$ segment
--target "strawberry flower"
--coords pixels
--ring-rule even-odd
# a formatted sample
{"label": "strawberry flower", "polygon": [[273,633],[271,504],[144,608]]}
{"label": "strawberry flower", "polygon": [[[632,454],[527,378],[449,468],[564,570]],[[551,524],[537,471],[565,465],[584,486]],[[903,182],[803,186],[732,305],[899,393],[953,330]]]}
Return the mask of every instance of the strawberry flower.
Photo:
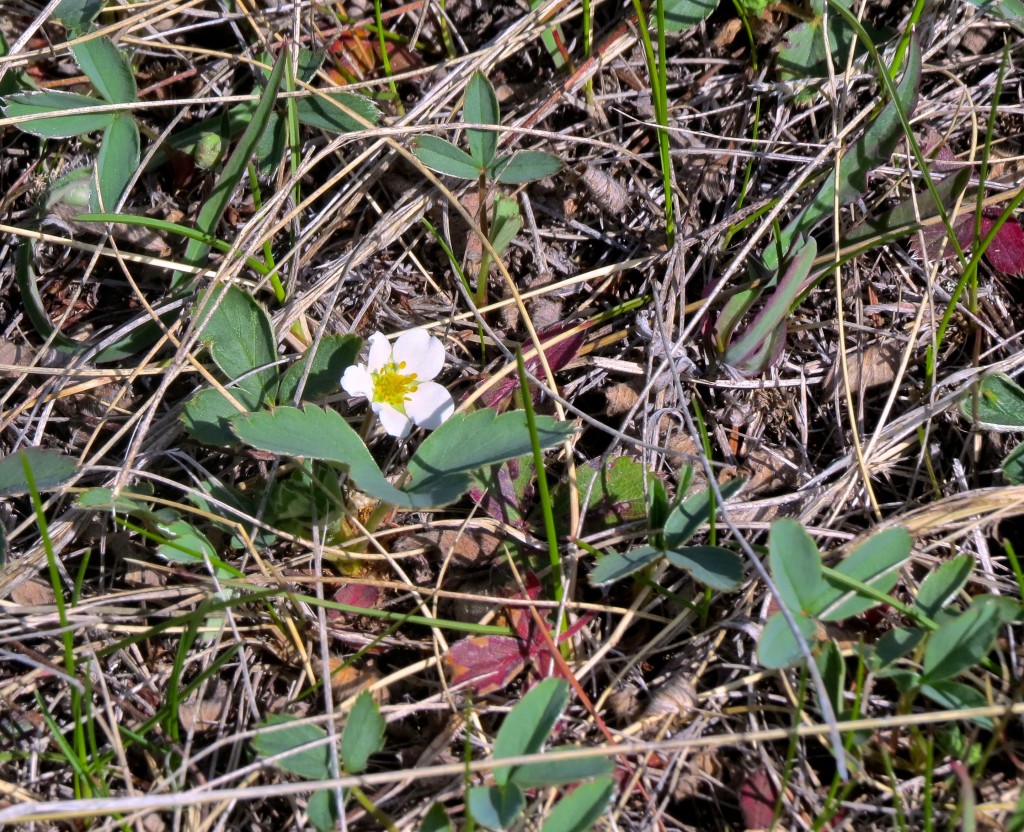
{"label": "strawberry flower", "polygon": [[392,346],[381,332],[375,332],[369,339],[368,363],[349,366],[341,378],[341,386],[349,395],[366,397],[387,433],[398,438],[406,438],[414,425],[434,430],[454,413],[453,398],[443,386],[433,381],[443,367],[445,355],[441,342],[422,328],[402,334]]}

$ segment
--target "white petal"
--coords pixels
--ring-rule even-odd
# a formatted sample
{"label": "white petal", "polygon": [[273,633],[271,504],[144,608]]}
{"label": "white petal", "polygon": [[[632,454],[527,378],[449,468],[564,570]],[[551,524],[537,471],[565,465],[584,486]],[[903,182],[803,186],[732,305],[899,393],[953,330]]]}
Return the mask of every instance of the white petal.
{"label": "white petal", "polygon": [[367,366],[370,373],[378,372],[387,364],[392,360],[392,348],[386,337],[381,332],[376,332],[370,336],[369,341],[370,346]]}
{"label": "white petal", "polygon": [[446,388],[439,384],[432,382],[425,382],[418,385],[417,390],[406,400],[406,410],[409,416],[418,426],[432,430],[438,427],[454,413],[454,402]]}
{"label": "white petal", "polygon": [[352,396],[364,396],[371,399],[373,391],[373,381],[365,365],[352,365],[346,369],[341,379],[341,385],[345,392]]}
{"label": "white petal", "polygon": [[399,438],[405,438],[410,432],[412,425],[410,419],[389,405],[385,405],[380,406],[378,414],[382,425],[385,431],[392,436]]}
{"label": "white petal", "polygon": [[428,381],[436,377],[443,367],[445,358],[444,348],[440,340],[431,335],[423,328],[410,331],[399,337],[394,346],[394,360],[400,365],[405,361],[404,373],[416,373],[418,381]]}

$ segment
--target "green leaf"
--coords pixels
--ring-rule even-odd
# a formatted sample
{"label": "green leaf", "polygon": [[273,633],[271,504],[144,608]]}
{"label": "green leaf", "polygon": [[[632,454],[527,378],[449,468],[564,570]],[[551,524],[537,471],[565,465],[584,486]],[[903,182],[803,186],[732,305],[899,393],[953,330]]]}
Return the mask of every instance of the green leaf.
{"label": "green leaf", "polygon": [[523,150],[502,157],[495,161],[488,171],[489,177],[498,183],[512,185],[529,183],[559,173],[562,168],[562,162],[558,157],[544,152]]}
{"label": "green leaf", "polygon": [[743,579],[743,561],[736,553],[724,548],[715,546],[694,546],[664,552],[667,560],[676,567],[690,572],[696,580],[714,589],[728,591],[738,588]]}
{"label": "green leaf", "polygon": [[[475,72],[468,84],[463,111],[464,120],[467,124],[500,125],[500,112],[495,92],[489,80],[479,72]],[[498,136],[497,132],[468,128],[467,138],[470,149],[470,156],[479,169],[485,169],[491,166],[496,151]]]}
{"label": "green leaf", "polygon": [[313,404],[306,404],[302,410],[291,407],[281,407],[236,418],[232,424],[233,431],[241,441],[259,449],[283,455],[336,462],[347,467],[349,476],[361,490],[373,497],[393,505],[414,510],[429,507],[418,503],[396,488],[385,478],[360,437],[334,410],[325,410]]}
{"label": "green leaf", "polygon": [[915,628],[898,628],[885,633],[876,644],[874,650],[874,666],[875,672],[890,666],[913,651],[925,637],[925,631]]}
{"label": "green leaf", "polygon": [[[224,165],[221,175],[200,211],[196,223],[196,228],[206,234],[215,237],[216,227],[229,203],[233,192],[243,176],[270,119],[282,79],[286,63],[290,59],[288,51],[284,49],[277,61],[257,106],[234,150]],[[209,243],[190,239],[182,260],[186,265],[200,267],[204,265],[211,247]],[[172,279],[172,289],[178,289],[193,278],[187,272],[176,272]]]}
{"label": "green leaf", "polygon": [[666,554],[664,550],[650,546],[643,546],[621,554],[615,553],[606,555],[599,560],[590,574],[590,581],[592,585],[599,586],[617,581],[646,567]]}
{"label": "green leaf", "polygon": [[158,546],[157,553],[169,562],[203,566],[208,563],[213,566],[217,579],[231,579],[243,577],[243,573],[221,560],[217,555],[215,547],[204,535],[185,520],[177,520],[160,526],[161,531],[168,536],[168,541]]}
{"label": "green leaf", "polygon": [[974,565],[973,557],[963,553],[943,563],[923,580],[915,599],[915,608],[924,615],[932,619],[951,601],[967,582]]}
{"label": "green leaf", "polygon": [[77,468],[73,459],[54,450],[30,447],[19,450],[0,459],[0,497],[24,495],[29,493],[29,485],[24,469],[24,462],[28,463],[36,489],[40,492],[55,490],[75,475]]}
{"label": "green leaf", "polygon": [[[240,415],[240,411],[217,388],[205,388],[200,390],[185,404],[181,418],[190,435],[198,442],[213,446],[231,446],[239,444],[232,428],[232,420]],[[260,380],[255,377],[250,377],[236,385],[227,387],[233,398],[249,413],[257,411],[265,404],[265,398],[261,395]]]}
{"label": "green leaf", "polygon": [[664,11],[665,31],[670,34],[689,30],[706,19],[714,12],[718,5],[718,0],[664,0]]}
{"label": "green leaf", "polygon": [[426,813],[420,825],[419,832],[454,832],[447,814],[443,806],[439,803],[434,803]]}
{"label": "green leaf", "polygon": [[1019,485],[1024,484],[1024,441],[1015,447],[1007,456],[1003,461],[1002,466],[1003,477],[1010,485]]}
{"label": "green leaf", "polygon": [[[900,527],[887,529],[874,535],[857,548],[852,554],[835,567],[834,573],[866,585],[877,592],[885,594],[891,591],[899,579],[898,569],[910,556],[912,541],[908,532]],[[879,601],[869,596],[851,592],[849,587],[836,582],[832,575],[825,574],[825,584],[807,609],[813,615],[825,621],[839,621],[859,614],[878,605]]]}
{"label": "green leaf", "polygon": [[995,605],[975,605],[931,633],[923,657],[923,681],[931,684],[956,677],[966,670],[982,661],[987,655],[995,639],[1000,623],[999,613]]}
{"label": "green leaf", "polygon": [[816,599],[822,591],[822,581],[821,558],[817,546],[800,524],[792,519],[781,519],[772,523],[769,536],[769,559],[772,576],[784,604],[794,613],[813,610]]}
{"label": "green leaf", "polygon": [[379,708],[369,691],[364,691],[357,699],[346,721],[341,740],[341,754],[346,770],[350,773],[359,773],[365,770],[371,755],[382,749],[386,722],[380,713]]}
{"label": "green leaf", "polygon": [[30,241],[24,240],[18,244],[15,267],[15,277],[19,290],[21,303],[26,316],[39,335],[48,340],[52,347],[62,352],[74,353],[80,350],[83,346],[60,333],[51,321],[38,289],[33,260],[33,247]]}
{"label": "green leaf", "polygon": [[337,827],[337,813],[333,790],[323,789],[313,793],[307,803],[306,812],[310,822],[320,832],[330,832]]}
{"label": "green leaf", "polygon": [[[548,738],[552,729],[568,703],[568,684],[562,679],[549,678],[542,681],[524,696],[505,718],[494,743],[493,756],[495,760],[539,752]],[[506,787],[515,769],[509,766],[497,766],[493,773],[496,781],[500,787]]]}
{"label": "green leaf", "polygon": [[614,764],[610,759],[602,757],[588,757],[574,758],[570,755],[579,748],[569,746],[554,749],[545,754],[545,760],[537,763],[515,766],[512,770],[509,781],[525,790],[560,785],[603,775],[610,775],[614,770]]}
{"label": "green leaf", "polygon": [[516,199],[498,195],[494,198],[494,213],[490,232],[491,243],[500,257],[522,227],[523,221]]}
{"label": "green leaf", "polygon": [[[801,659],[803,655],[800,646],[782,613],[777,611],[767,621],[762,631],[757,650],[758,661],[763,667],[771,669],[781,669],[789,666]],[[797,627],[808,642],[813,645],[817,634],[817,625],[811,618],[794,610],[794,617]]]}
{"label": "green leaf", "polygon": [[154,510],[149,504],[132,498],[128,498],[120,494],[115,498],[112,489],[102,488],[92,488],[80,494],[75,502],[76,507],[85,510],[96,509],[115,514],[121,514],[131,516],[141,520],[153,527],[164,525],[174,522],[179,516],[175,510],[168,508]]}
{"label": "green leaf", "polygon": [[259,140],[254,152],[256,166],[261,176],[271,176],[283,160],[287,142],[287,134],[285,120],[280,113],[276,111],[270,114],[267,126]]}
{"label": "green leaf", "polygon": [[[609,462],[606,458],[577,467],[577,486],[579,496],[587,498],[586,515],[589,528],[604,529],[615,528],[629,522],[642,519],[646,512],[644,483],[646,475],[644,466],[628,456],[619,456]],[[559,485],[553,497],[556,524],[560,534],[569,534],[575,531],[568,528],[569,508],[569,489],[565,483]]]}
{"label": "green leaf", "polygon": [[113,211],[132,178],[137,171],[140,163],[140,136],[136,121],[128,113],[118,115],[106,129],[102,139],[96,165],[97,176],[99,180],[99,193],[96,201],[102,211]]}
{"label": "green leaf", "polygon": [[601,777],[589,783],[581,785],[555,805],[541,828],[541,832],[588,832],[603,814],[614,793],[614,781],[609,777]]}
{"label": "green leaf", "polygon": [[[949,680],[926,682],[921,686],[921,693],[947,710],[962,710],[986,707],[991,704],[982,692],[965,684]],[[991,717],[971,717],[972,721],[991,731],[995,727]]]}
{"label": "green leaf", "polygon": [[[976,418],[978,427],[988,430],[1006,432],[1024,429],[1024,390],[1004,373],[996,373],[983,379],[978,388]],[[969,394],[959,402],[959,411],[966,420],[971,421],[975,420],[974,405],[974,397]]]}
{"label": "green leaf", "polygon": [[[842,156],[839,167],[839,204],[847,204],[866,190],[868,176],[874,169],[888,161],[903,133],[900,110],[908,117],[915,107],[921,71],[921,54],[919,44],[915,36],[911,41],[905,71],[896,88],[898,103],[890,99],[864,133]],[[811,201],[786,227],[779,238],[779,246],[785,251],[798,235],[805,234],[821,221],[833,217],[836,188],[836,178],[834,169],[827,176]],[[765,252],[764,260],[766,265],[773,269],[776,246],[772,245]]]}
{"label": "green leaf", "polygon": [[3,110],[6,117],[26,120],[14,124],[19,130],[43,138],[68,138],[105,129],[119,115],[113,112],[81,113],[70,115],[61,115],[64,111],[83,108],[93,108],[103,105],[97,99],[74,93],[59,91],[31,91],[11,95],[6,98]]}
{"label": "green leaf", "polygon": [[99,15],[103,8],[105,0],[61,0],[52,13],[53,18],[61,22],[70,33],[76,35],[85,31],[90,23]]}
{"label": "green leaf", "polygon": [[134,103],[137,98],[137,88],[131,64],[107,37],[95,37],[74,46],[71,50],[76,60],[102,98],[113,104]]}
{"label": "green leaf", "polygon": [[[455,414],[426,437],[407,465],[412,480],[405,490],[411,494],[425,495],[432,491],[443,493],[451,490],[449,480],[528,453],[533,449],[524,412],[520,410],[498,414],[492,409],[486,408],[467,414]],[[535,420],[540,447],[545,449],[562,442],[575,431],[571,423],[557,421],[547,416],[540,416]]]}
{"label": "green leaf", "polygon": [[467,797],[467,808],[476,822],[493,830],[502,830],[508,827],[524,809],[526,802],[524,793],[516,786],[510,785],[503,789],[496,786],[470,788]]}
{"label": "green leaf", "polygon": [[313,400],[337,391],[340,385],[340,379],[346,369],[355,363],[364,341],[356,335],[333,335],[325,337],[311,348],[297,361],[291,364],[282,376],[276,400],[283,403],[294,403],[299,383],[308,366],[309,370],[302,392],[301,401]]}
{"label": "green leaf", "polygon": [[[272,365],[277,359],[276,341],[269,317],[260,304],[247,292],[235,285],[225,286],[218,284],[211,287],[197,303],[194,315],[198,321],[210,316],[198,337],[208,348],[212,359],[223,373],[232,380],[263,367],[256,375],[260,380],[259,389],[262,397],[270,397],[277,381],[277,370]],[[212,313],[208,310],[211,303],[217,304]]]}
{"label": "green leaf", "polygon": [[[664,541],[667,549],[678,549],[690,539],[703,524],[711,521],[711,506],[714,499],[711,490],[705,490],[687,498],[673,509],[665,523],[663,530]],[[745,481],[740,478],[721,485],[719,489],[723,499],[727,500],[740,490]]]}
{"label": "green leaf", "polygon": [[[414,482],[404,490],[397,489],[383,476],[359,435],[335,411],[326,411],[314,405],[307,405],[302,409],[283,407],[234,419],[233,428],[240,440],[260,449],[285,455],[338,462],[348,468],[350,478],[367,494],[397,507],[413,510],[444,505],[457,499],[470,487],[472,470],[523,455],[530,442],[522,411],[514,411],[497,416],[493,410],[480,410],[468,415],[457,414],[428,437],[408,464]],[[542,446],[555,445],[571,432],[571,426],[540,416],[538,424]]]}
{"label": "green leaf", "polygon": [[816,661],[828,698],[834,712],[839,715],[844,710],[845,676],[845,661],[837,645],[830,640],[824,643]]}
{"label": "green leaf", "polygon": [[431,135],[422,135],[413,140],[413,153],[422,163],[435,172],[473,181],[478,179],[483,169],[475,163],[470,155],[446,140]]}
{"label": "green leaf", "polygon": [[374,125],[380,120],[381,112],[373,102],[362,96],[351,93],[339,92],[338,93],[318,94],[296,99],[295,104],[297,117],[302,124],[336,134],[368,129],[359,119]]}
{"label": "green leaf", "polygon": [[[777,63],[782,80],[798,78],[827,78],[829,52],[832,57],[832,66],[846,66],[856,43],[856,55],[862,54],[865,48],[863,42],[855,38],[855,32],[838,13],[833,12],[828,15],[827,33],[822,31],[825,0],[811,0],[810,6],[813,17],[789,30],[778,51]],[[888,33],[864,23],[874,43],[881,43],[888,39]],[[833,0],[846,8],[850,8],[849,0]],[[825,46],[826,33],[828,41],[828,52]]]}
{"label": "green leaf", "polygon": [[778,279],[776,289],[750,324],[738,338],[731,342],[722,359],[724,363],[750,375],[761,372],[776,360],[776,347],[780,347],[786,333],[787,320],[792,313],[793,307],[803,290],[817,253],[817,244],[813,238],[803,239],[797,236],[785,264],[785,273]]}
{"label": "green leaf", "polygon": [[[266,758],[282,754],[288,755],[274,762],[280,769],[310,780],[330,779],[329,749],[326,743],[327,733],[323,729],[311,724],[297,724],[295,718],[287,715],[272,715],[260,726],[251,742],[253,748],[259,756]],[[320,745],[314,748],[303,748],[319,741]],[[275,728],[282,725],[287,727]]]}

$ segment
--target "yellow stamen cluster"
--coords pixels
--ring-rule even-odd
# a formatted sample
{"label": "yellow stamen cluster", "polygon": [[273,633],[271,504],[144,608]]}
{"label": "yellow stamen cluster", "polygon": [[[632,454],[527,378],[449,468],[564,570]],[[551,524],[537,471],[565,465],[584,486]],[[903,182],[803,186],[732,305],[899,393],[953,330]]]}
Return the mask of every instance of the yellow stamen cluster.
{"label": "yellow stamen cluster", "polygon": [[405,374],[400,371],[405,368],[406,363],[397,364],[390,362],[379,371],[372,374],[374,387],[373,400],[379,403],[387,404],[404,414],[405,410],[404,404],[418,388],[416,373]]}

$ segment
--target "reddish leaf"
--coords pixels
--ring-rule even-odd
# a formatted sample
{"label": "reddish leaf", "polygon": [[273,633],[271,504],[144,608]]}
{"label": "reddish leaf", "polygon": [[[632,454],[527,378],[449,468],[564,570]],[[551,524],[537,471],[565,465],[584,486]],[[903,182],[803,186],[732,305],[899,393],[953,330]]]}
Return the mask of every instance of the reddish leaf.
{"label": "reddish leaf", "polygon": [[[452,685],[467,684],[479,694],[493,692],[505,687],[524,670],[528,662],[533,664],[539,678],[551,672],[558,673],[558,664],[553,660],[547,639],[539,632],[536,619],[530,609],[522,606],[508,606],[507,611],[508,619],[518,636],[487,636],[463,639],[452,645],[444,660],[452,672]],[[525,593],[518,593],[510,600],[535,600],[540,596],[541,584],[535,573],[527,571]],[[590,621],[590,614],[580,618],[556,640],[560,643],[570,638]],[[547,628],[549,609],[537,611],[541,620]]]}
{"label": "reddish leaf", "polygon": [[508,636],[493,635],[463,639],[451,645],[445,660],[451,671],[451,681],[454,686],[469,685],[479,696],[505,688],[525,668],[528,655],[525,643],[519,639]]}
{"label": "reddish leaf", "polygon": [[[985,255],[994,269],[1005,274],[1016,276],[1024,270],[1024,232],[1015,218],[1010,217],[1000,228],[986,250]],[[986,211],[986,216],[982,217],[980,232],[982,239],[988,234],[994,224],[994,219],[998,218],[998,212],[991,218]]]}
{"label": "reddish leaf", "polygon": [[[985,256],[993,268],[1002,273],[1015,276],[1024,271],[1024,231],[1016,219],[1011,216],[1001,227],[985,252]],[[941,255],[944,260],[955,255],[952,245],[948,243],[944,226],[934,223],[921,230],[929,256],[934,259]],[[957,240],[964,251],[969,250],[974,240],[975,216],[963,216],[956,222],[954,229]],[[979,240],[985,238],[1001,214],[996,208],[985,211],[981,220]],[[920,253],[920,247],[916,237],[912,248]]]}
{"label": "reddish leaf", "polygon": [[740,809],[746,830],[770,829],[774,817],[774,811],[778,796],[773,783],[766,771],[762,768],[747,775],[739,789],[739,801]]}
{"label": "reddish leaf", "polygon": [[[364,584],[344,582],[334,594],[333,598],[335,602],[349,606],[367,609],[374,609],[380,601],[381,591],[378,587]],[[328,618],[348,617],[350,614],[335,610],[328,610]]]}
{"label": "reddish leaf", "polygon": [[[558,372],[576,357],[586,338],[585,332],[582,327],[579,332],[547,347],[547,343],[570,328],[570,324],[556,324],[539,332],[538,337],[541,343],[548,364],[552,372]],[[518,374],[513,374],[494,390],[482,397],[486,407],[494,407],[512,395],[519,385]],[[538,355],[526,360],[526,369],[536,376],[543,372]]]}

